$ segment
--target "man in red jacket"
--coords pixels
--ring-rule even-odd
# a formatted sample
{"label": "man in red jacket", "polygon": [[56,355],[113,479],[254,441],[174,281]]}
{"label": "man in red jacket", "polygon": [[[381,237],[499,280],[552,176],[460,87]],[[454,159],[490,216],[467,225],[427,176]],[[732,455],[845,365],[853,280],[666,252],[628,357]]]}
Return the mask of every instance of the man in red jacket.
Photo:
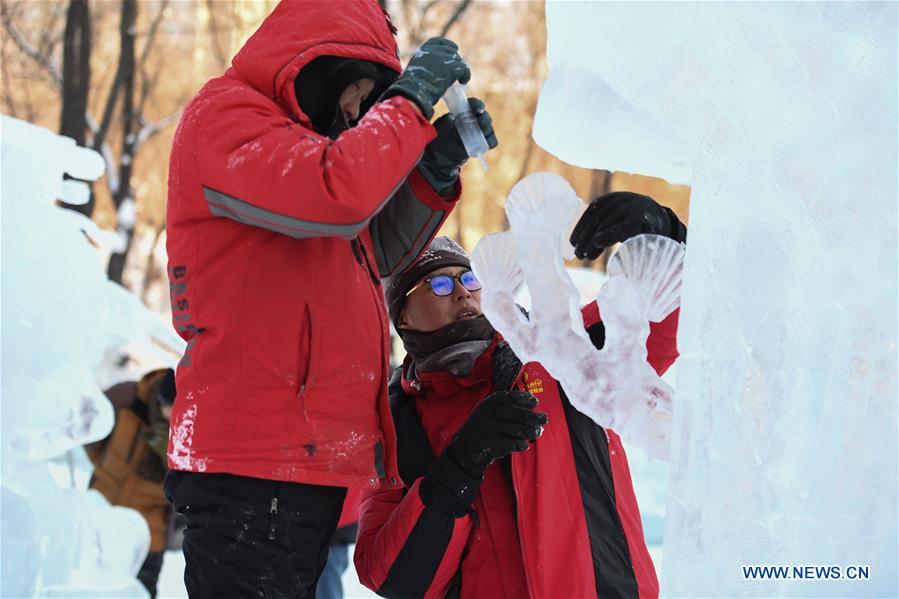
{"label": "man in red jacket", "polygon": [[[392,23],[374,0],[332,2],[291,0],[280,3],[234,58],[228,71],[207,83],[185,109],[174,140],[170,162],[167,222],[170,285],[174,325],[188,344],[177,370],[178,397],[172,414],[166,495],[189,521],[184,541],[186,586],[191,597],[313,596],[348,487],[400,487],[386,387],[388,363],[388,320],[379,278],[406,270],[432,238],[460,195],[459,168],[467,156],[449,115],[430,123],[436,102],[454,81],[466,82],[471,74],[451,40],[428,39],[401,72]],[[497,142],[482,102],[470,102],[491,146]]]}
{"label": "man in red jacket", "polygon": [[[362,583],[384,597],[657,597],[658,581],[646,547],[625,453],[617,433],[599,426],[571,405],[560,386],[539,363],[522,364],[480,313],[480,285],[462,248],[447,238],[438,238],[412,269],[385,282],[390,314],[409,355],[390,381],[389,392],[398,445],[399,472],[405,487],[364,491],[354,560]],[[640,233],[656,233],[685,242],[686,230],[673,213],[646,196],[616,192],[596,199],[578,222],[572,241],[580,257],[596,258],[605,247]],[[676,360],[677,311],[660,323],[652,323],[647,345],[648,360],[660,375]],[[604,330],[595,301],[583,310],[584,325],[597,348],[604,345]]]}

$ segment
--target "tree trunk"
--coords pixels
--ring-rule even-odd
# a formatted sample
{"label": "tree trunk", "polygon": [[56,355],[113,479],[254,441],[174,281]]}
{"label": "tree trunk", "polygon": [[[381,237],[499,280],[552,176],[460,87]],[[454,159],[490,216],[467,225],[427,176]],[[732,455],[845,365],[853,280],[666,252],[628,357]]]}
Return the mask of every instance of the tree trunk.
{"label": "tree trunk", "polygon": [[607,170],[593,170],[591,178],[590,200],[605,194],[609,193],[611,186],[612,173]]}
{"label": "tree trunk", "polygon": [[140,291],[140,296],[141,300],[145,305],[149,305],[148,300],[149,299],[148,292],[150,287],[154,280],[160,276],[165,277],[164,267],[158,268],[155,262],[155,256],[156,250],[163,232],[165,231],[165,222],[161,226],[155,229],[155,235],[150,250],[145,267],[143,281]]}
{"label": "tree trunk", "polygon": [[[91,29],[89,8],[87,0],[69,0],[64,37],[63,61],[62,103],[60,123],[60,134],[74,139],[78,145],[84,146],[86,141],[88,98],[90,82]],[[90,217],[94,208],[94,198],[92,192],[88,203],[81,205],[74,205],[63,202],[62,205]]]}
{"label": "tree trunk", "polygon": [[136,123],[134,105],[134,87],[136,71],[135,52],[135,41],[137,10],[137,0],[123,0],[120,33],[121,40],[120,71],[122,75],[122,150],[120,160],[120,179],[118,188],[113,196],[114,203],[117,210],[117,232],[119,236],[119,245],[110,257],[107,274],[110,280],[121,284],[127,257],[133,238],[136,219],[136,208],[131,183],[136,135],[135,131]]}

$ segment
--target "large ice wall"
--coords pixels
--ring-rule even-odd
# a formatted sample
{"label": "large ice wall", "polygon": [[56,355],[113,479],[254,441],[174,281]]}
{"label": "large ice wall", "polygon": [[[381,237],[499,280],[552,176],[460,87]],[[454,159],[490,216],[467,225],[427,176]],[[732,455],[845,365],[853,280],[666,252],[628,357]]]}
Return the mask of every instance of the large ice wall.
{"label": "large ice wall", "polygon": [[39,127],[3,116],[0,125],[2,141],[2,336],[2,430],[0,454],[2,458],[2,578],[0,594],[5,597],[48,596],[146,596],[146,592],[134,577],[149,547],[149,531],[143,518],[133,510],[111,507],[97,491],[88,491],[82,445],[106,437],[113,425],[113,408],[98,386],[115,377],[103,363],[104,356],[128,343],[176,350],[181,347],[171,331],[124,289],[109,282],[88,236],[96,242],[104,237],[90,221],[74,212],[54,206],[59,197],[73,203],[87,199],[85,183],[63,179],[63,172],[82,180],[94,180],[104,172],[100,155]]}
{"label": "large ice wall", "polygon": [[[897,208],[897,5],[893,3],[547,3],[549,76],[540,97],[534,132],[537,143],[566,161],[586,167],[637,172],[691,185],[690,228],[679,335],[680,351],[661,590],[668,596],[897,596]],[[790,579],[745,580],[741,565],[806,565],[869,566],[868,580],[828,580]]]}

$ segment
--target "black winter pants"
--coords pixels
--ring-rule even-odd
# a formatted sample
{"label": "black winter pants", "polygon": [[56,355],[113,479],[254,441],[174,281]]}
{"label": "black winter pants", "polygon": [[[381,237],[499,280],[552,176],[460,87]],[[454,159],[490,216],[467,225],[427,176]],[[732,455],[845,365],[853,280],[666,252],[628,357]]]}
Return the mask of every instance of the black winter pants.
{"label": "black winter pants", "polygon": [[164,484],[166,497],[187,520],[183,544],[185,560],[185,583],[190,598],[311,598],[315,596],[316,585],[327,560],[329,543],[337,524],[346,493],[345,488],[282,482],[223,474],[210,474],[170,471]]}

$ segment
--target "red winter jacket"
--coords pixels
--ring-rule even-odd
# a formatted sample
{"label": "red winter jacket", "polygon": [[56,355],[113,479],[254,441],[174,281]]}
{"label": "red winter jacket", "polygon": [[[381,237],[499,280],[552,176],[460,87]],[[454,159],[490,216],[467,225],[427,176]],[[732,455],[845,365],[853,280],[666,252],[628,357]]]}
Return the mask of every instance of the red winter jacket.
{"label": "red winter jacket", "polygon": [[359,515],[359,508],[361,500],[361,489],[357,488],[349,488],[344,501],[340,517],[337,526],[338,529],[358,523]]}
{"label": "red winter jacket", "polygon": [[[537,396],[550,421],[541,437],[526,451],[496,462],[487,469],[469,514],[454,518],[432,503],[426,506],[420,494],[422,478],[434,456],[442,452],[476,405],[494,389],[494,361],[499,352],[512,353],[497,337],[466,378],[457,378],[446,372],[421,373],[414,383],[396,373],[391,383],[391,401],[399,442],[399,465],[405,488],[364,491],[355,556],[356,569],[363,584],[386,597],[657,597],[659,588],[654,566],[647,550],[624,450],[617,434],[598,425],[572,407],[556,381],[537,362],[514,366],[515,386]],[[677,358],[676,335],[678,312],[652,326],[647,344],[648,360],[661,375]],[[583,311],[590,337],[600,346],[604,335],[595,302]]]}
{"label": "red winter jacket", "polygon": [[185,109],[174,140],[170,163],[167,222],[170,283],[174,325],[188,345],[177,370],[178,396],[172,417],[169,464],[172,469],[339,486],[370,486],[396,479],[394,433],[387,400],[388,322],[379,278],[402,271],[425,249],[459,196],[442,199],[414,169],[426,145],[436,136],[435,130],[410,101],[397,96],[375,105],[354,128],[331,140],[312,131],[310,120],[298,107],[293,84],[300,69],[323,54],[369,60],[400,71],[395,41],[386,17],[375,1],[310,2],[282,1],[237,54],[225,74],[208,82]]}

